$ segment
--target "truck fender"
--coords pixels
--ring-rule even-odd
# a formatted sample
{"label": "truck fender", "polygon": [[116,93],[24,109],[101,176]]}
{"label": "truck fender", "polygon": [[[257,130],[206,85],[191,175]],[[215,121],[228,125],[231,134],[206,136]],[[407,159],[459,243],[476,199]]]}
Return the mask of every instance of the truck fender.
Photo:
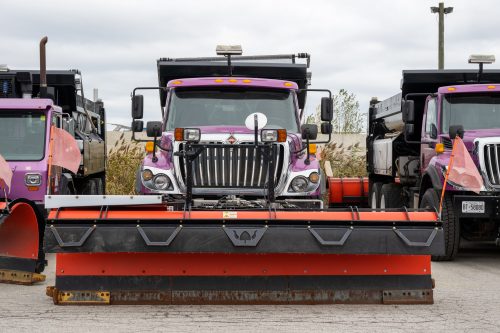
{"label": "truck fender", "polygon": [[422,198],[423,195],[427,189],[432,187],[433,188],[437,190],[441,190],[443,185],[441,181],[441,177],[439,176],[439,172],[435,165],[429,165],[422,178],[420,185],[419,194],[419,198]]}

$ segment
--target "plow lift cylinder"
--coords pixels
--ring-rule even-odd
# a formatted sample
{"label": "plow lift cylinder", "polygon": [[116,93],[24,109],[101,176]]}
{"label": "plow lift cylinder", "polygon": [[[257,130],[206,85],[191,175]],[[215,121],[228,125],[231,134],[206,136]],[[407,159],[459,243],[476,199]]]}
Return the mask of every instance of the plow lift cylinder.
{"label": "plow lift cylinder", "polygon": [[87,202],[72,208],[59,206],[49,214],[45,236],[46,252],[57,253],[55,285],[46,289],[55,304],[288,304],[344,303],[425,304],[434,302],[430,255],[444,252],[443,228],[435,212],[402,210],[389,212],[351,209],[333,210],[274,211],[264,210],[240,211],[196,210],[188,211],[176,210],[156,197],[158,202],[150,201],[152,196],[128,197],[129,206],[113,205],[113,195],[94,199],[100,206],[90,205],[91,198],[86,197]]}

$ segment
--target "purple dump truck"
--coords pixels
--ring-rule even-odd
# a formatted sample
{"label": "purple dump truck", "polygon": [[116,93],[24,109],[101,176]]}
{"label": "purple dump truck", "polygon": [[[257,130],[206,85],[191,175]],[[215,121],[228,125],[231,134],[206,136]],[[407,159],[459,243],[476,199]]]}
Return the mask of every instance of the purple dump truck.
{"label": "purple dump truck", "polygon": [[[46,38],[41,43],[41,70],[11,70],[6,67],[0,68],[0,153],[8,163],[13,172],[11,188],[7,195],[8,206],[0,210],[0,264],[1,280],[10,282],[29,283],[29,279],[19,280],[20,276],[26,276],[43,271],[45,263],[42,245],[45,220],[44,196],[52,194],[103,194],[105,186],[105,114],[103,102],[99,100],[94,102],[84,98],[81,75],[77,70],[57,71],[45,71],[45,48]],[[76,174],[56,166],[49,167],[52,126],[66,130],[76,139],[82,154],[82,162]],[[37,217],[24,214],[16,216],[15,205],[21,203],[32,207]],[[0,190],[0,202],[6,202],[4,192]],[[14,272],[26,272],[26,274],[18,274]]]}
{"label": "purple dump truck", "polygon": [[[266,206],[267,198],[271,197],[275,206],[322,208],[321,187],[323,181],[313,142],[318,134],[316,125],[300,125],[310,77],[307,71],[310,56],[306,54],[281,56],[233,57],[232,62],[230,57],[182,59],[159,59],[158,64],[162,118],[162,122],[149,122],[147,128],[148,136],[160,138],[157,151],[149,146],[149,153],[144,160],[137,175],[136,190],[140,194],[160,193],[173,200],[186,198],[195,207],[234,208],[257,208]],[[323,118],[322,132],[329,135],[331,118],[330,91],[314,89],[329,97],[322,98]],[[133,112],[135,131],[142,131],[142,96],[135,94]]]}
{"label": "purple dump truck", "polygon": [[370,203],[372,208],[392,208],[405,206],[411,208],[426,207],[439,208],[440,198],[455,136],[459,134],[482,176],[485,185],[480,194],[447,183],[442,209],[446,246],[446,255],[433,258],[437,260],[452,260],[457,253],[461,238],[477,241],[498,241],[500,228],[500,70],[482,71],[483,63],[491,63],[492,59],[482,56],[471,56],[470,63],[480,63],[480,70],[403,71],[401,86],[402,93],[380,102],[375,98],[370,102],[367,145],[367,165],[370,181]]}

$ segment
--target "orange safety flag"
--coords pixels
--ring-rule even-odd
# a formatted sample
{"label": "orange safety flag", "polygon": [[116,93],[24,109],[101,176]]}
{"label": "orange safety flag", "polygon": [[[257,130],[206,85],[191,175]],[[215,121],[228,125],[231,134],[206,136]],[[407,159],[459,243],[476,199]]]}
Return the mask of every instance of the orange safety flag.
{"label": "orange safety flag", "polygon": [[81,162],[81,155],[79,147],[77,142],[73,136],[63,129],[60,129],[53,126],[51,130],[52,139],[51,146],[51,158],[49,164],[59,166],[69,170],[73,172],[73,173],[77,173],[79,167]]}
{"label": "orange safety flag", "polygon": [[484,187],[483,179],[478,170],[461,138],[457,136],[454,141],[452,150],[446,173],[441,195],[439,210],[439,214],[441,214],[444,195],[445,194],[446,184],[448,183],[458,189],[468,191],[472,191],[479,194]]}
{"label": "orange safety flag", "polygon": [[[13,173],[9,165],[4,158],[0,155],[0,187],[2,187],[6,185],[9,189],[9,193],[10,192]],[[6,190],[5,187],[4,190]]]}
{"label": "orange safety flag", "polygon": [[483,180],[465,145],[460,137],[457,137],[454,143],[452,152],[453,158],[452,162],[450,158],[450,165],[448,167],[448,183],[463,190],[472,191],[478,194],[480,193],[484,186]]}

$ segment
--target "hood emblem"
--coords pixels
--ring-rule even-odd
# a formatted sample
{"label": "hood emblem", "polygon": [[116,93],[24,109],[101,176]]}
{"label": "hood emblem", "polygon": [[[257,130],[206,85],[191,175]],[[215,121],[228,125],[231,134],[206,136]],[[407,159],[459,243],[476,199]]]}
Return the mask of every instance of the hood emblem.
{"label": "hood emblem", "polygon": [[232,145],[233,144],[237,142],[237,139],[231,134],[226,140],[226,142]]}

